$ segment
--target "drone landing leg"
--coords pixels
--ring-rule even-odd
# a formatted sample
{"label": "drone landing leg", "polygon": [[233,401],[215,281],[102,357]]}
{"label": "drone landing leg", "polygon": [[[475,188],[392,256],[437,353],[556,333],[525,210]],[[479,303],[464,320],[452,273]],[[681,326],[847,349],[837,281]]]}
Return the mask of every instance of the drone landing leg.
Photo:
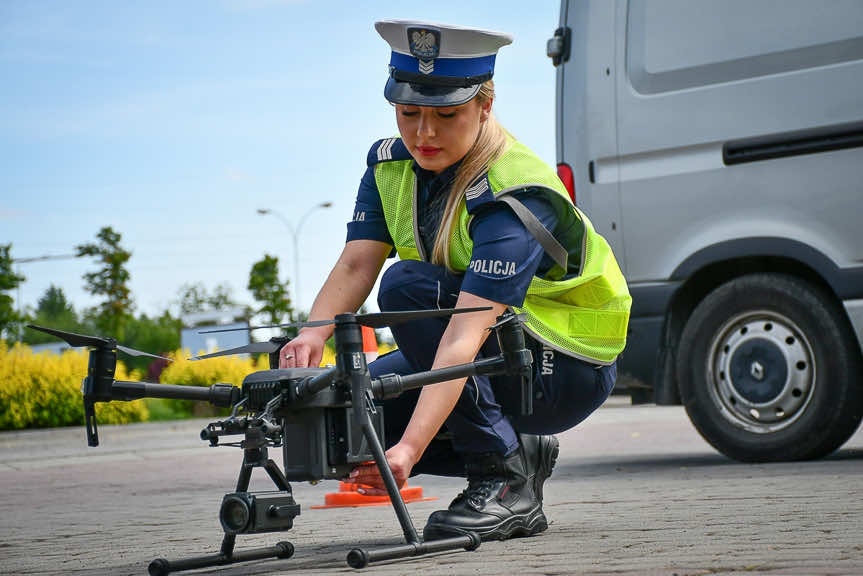
{"label": "drone landing leg", "polygon": [[[236,534],[225,534],[219,554],[169,561],[163,558],[154,559],[149,565],[148,570],[150,576],[166,576],[173,572],[272,558],[288,559],[294,554],[294,547],[290,542],[282,541],[273,546],[257,548],[235,552],[234,548],[236,539]],[[263,467],[279,490],[290,492],[290,485],[282,472],[274,461],[268,458],[266,446],[256,445],[256,438],[247,436],[247,440],[251,442],[245,449],[244,459],[238,478],[236,492],[245,492],[248,488],[253,468]]]}
{"label": "drone landing leg", "polygon": [[283,541],[271,547],[264,547],[237,552],[229,556],[219,554],[197,557],[181,560],[169,561],[163,558],[156,559],[151,562],[148,568],[149,576],[165,576],[173,572],[209,567],[270,558],[290,558],[294,552],[294,548],[291,543]]}
{"label": "drone landing leg", "polygon": [[429,553],[451,550],[462,548],[469,551],[477,549],[482,541],[475,532],[467,532],[461,536],[424,542],[420,540],[414,527],[391,470],[388,465],[384,451],[379,441],[368,413],[363,411],[362,426],[363,434],[373,454],[379,470],[385,484],[396,514],[405,535],[406,544],[371,550],[356,548],[351,550],[347,557],[347,563],[352,567],[357,569],[365,567],[372,562],[423,555]]}

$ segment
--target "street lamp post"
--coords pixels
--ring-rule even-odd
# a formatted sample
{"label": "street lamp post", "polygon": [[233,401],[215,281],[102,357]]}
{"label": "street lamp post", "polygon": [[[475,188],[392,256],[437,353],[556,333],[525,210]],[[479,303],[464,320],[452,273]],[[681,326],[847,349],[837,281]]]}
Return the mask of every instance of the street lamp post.
{"label": "street lamp post", "polygon": [[[78,258],[78,254],[63,254],[59,255],[44,255],[33,257],[29,257],[12,259],[12,262],[17,265],[17,275],[21,277],[21,264],[27,264],[35,262],[58,260],[66,260]],[[19,320],[18,325],[18,341],[22,341],[23,333],[22,335],[23,328],[19,318],[22,314],[21,289],[20,281],[17,286],[17,300]]]}
{"label": "street lamp post", "polygon": [[296,310],[301,311],[299,283],[299,234],[303,225],[311,213],[318,209],[330,208],[333,202],[327,201],[317,204],[306,211],[298,221],[296,226],[293,226],[289,220],[279,212],[273,209],[261,208],[257,209],[257,213],[261,215],[271,215],[279,219],[288,229],[292,237],[294,261],[294,298],[296,302]]}

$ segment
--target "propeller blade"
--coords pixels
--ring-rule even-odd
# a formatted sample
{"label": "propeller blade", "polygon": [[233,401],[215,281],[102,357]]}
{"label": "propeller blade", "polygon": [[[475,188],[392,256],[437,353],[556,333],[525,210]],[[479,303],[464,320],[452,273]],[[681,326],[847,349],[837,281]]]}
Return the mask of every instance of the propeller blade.
{"label": "propeller blade", "polygon": [[146,356],[173,361],[169,358],[166,358],[116,344],[115,340],[99,337],[85,335],[53,329],[36,325],[28,324],[26,327],[55,336],[65,341],[72,347],[84,347],[88,346],[97,348],[104,347],[115,348],[123,352],[132,356]]}
{"label": "propeller blade", "polygon": [[271,353],[280,349],[283,344],[271,341],[265,342],[256,342],[243,346],[194,357],[188,359],[193,361],[222,356],[246,353],[251,354]]}
{"label": "propeller blade", "polygon": [[87,346],[96,347],[101,347],[105,346],[114,347],[115,343],[113,340],[63,331],[31,324],[26,324],[28,328],[43,332],[57,337],[63,340],[73,347],[83,347]]}
{"label": "propeller blade", "polygon": [[[491,307],[423,310],[358,314],[354,316],[356,322],[367,327],[380,328],[409,321],[435,317],[450,316],[456,314],[490,310]],[[265,328],[304,327],[314,327],[335,324],[335,320],[318,320],[313,321],[257,326],[252,326],[245,328],[234,328],[200,331],[199,334],[261,329]]]}
{"label": "propeller blade", "polygon": [[157,355],[152,354],[131,348],[121,345],[117,345],[117,349],[131,356],[139,357],[144,356],[160,359],[166,360],[172,363],[173,359]]}
{"label": "propeller blade", "polygon": [[237,328],[219,329],[199,331],[199,334],[214,333],[237,331],[248,331],[265,328],[308,327],[324,326],[325,325],[334,324],[335,320],[320,320],[316,321],[300,322],[291,323],[268,325],[253,326]]}
{"label": "propeller blade", "polygon": [[355,316],[358,323],[365,326],[375,328],[380,328],[410,321],[436,317],[450,316],[456,314],[477,312],[493,309],[490,307],[477,307],[473,308],[458,308],[431,310],[423,310],[373,313],[359,315]]}
{"label": "propeller blade", "polygon": [[493,330],[503,325],[516,319],[520,322],[525,322],[527,317],[526,313],[520,313],[520,314],[508,316],[495,323],[495,324],[489,327],[488,330]]}

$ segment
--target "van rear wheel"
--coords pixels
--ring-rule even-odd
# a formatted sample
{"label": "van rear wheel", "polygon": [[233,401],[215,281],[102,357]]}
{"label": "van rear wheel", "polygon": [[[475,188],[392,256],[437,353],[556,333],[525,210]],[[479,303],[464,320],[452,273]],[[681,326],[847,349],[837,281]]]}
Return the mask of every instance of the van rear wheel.
{"label": "van rear wheel", "polygon": [[691,421],[704,438],[719,451],[736,460],[755,462],[812,459],[830,453],[846,441],[856,429],[863,415],[863,387],[860,356],[855,337],[836,302],[819,287],[794,276],[767,273],[748,275],[729,281],[707,295],[694,310],[681,335],[676,368],[681,397]]}

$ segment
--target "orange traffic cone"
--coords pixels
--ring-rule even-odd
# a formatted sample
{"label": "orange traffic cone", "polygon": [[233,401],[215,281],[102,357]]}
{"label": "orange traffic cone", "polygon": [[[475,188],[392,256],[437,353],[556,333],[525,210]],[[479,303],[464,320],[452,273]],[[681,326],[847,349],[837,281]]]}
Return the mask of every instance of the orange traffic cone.
{"label": "orange traffic cone", "polygon": [[[339,482],[339,492],[325,494],[325,504],[309,507],[313,509],[322,509],[344,507],[378,506],[391,504],[390,496],[375,496],[358,493],[357,488],[365,487],[362,484],[358,485]],[[421,487],[408,487],[407,482],[400,491],[402,498],[406,503],[436,500],[436,496],[424,498]]]}
{"label": "orange traffic cone", "polygon": [[363,348],[366,358],[366,362],[370,363],[376,359],[378,355],[378,347],[375,333],[373,328],[365,326],[362,326]]}

